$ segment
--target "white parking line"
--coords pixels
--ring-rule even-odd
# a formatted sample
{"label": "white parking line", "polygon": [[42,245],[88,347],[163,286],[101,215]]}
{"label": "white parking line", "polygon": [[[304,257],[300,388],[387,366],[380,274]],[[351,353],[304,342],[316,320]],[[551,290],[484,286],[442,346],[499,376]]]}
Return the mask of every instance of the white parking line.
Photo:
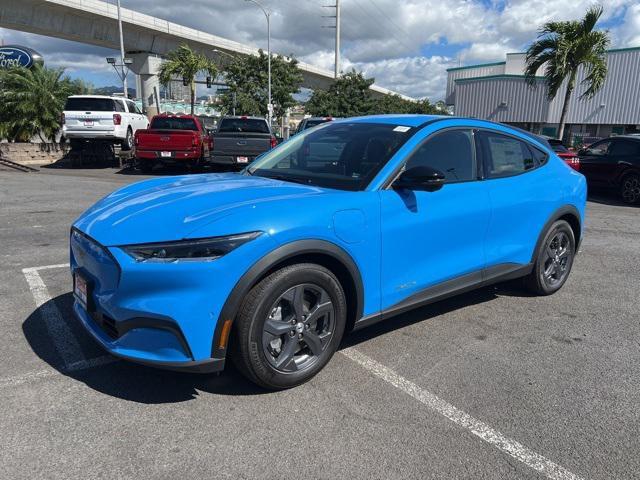
{"label": "white parking line", "polygon": [[354,348],[341,349],[341,353],[382,379],[458,425],[466,429],[486,442],[549,478],[556,480],[582,480],[580,477],[504,435],[483,422],[478,420],[452,405],[401,376],[396,372],[365,355]]}
{"label": "white parking line", "polygon": [[26,268],[22,270],[35,301],[36,307],[38,308],[54,346],[63,360],[65,368],[86,360],[82,352],[80,345],[52,299],[44,282],[38,272],[41,270],[68,267],[68,264],[59,264],[37,267]]}

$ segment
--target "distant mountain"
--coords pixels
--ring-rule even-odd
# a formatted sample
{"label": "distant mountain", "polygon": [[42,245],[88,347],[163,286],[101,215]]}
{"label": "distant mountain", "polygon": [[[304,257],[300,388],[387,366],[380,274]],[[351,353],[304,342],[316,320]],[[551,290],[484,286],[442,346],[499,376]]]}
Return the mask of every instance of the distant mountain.
{"label": "distant mountain", "polygon": [[[113,95],[118,93],[122,93],[122,86],[108,86],[102,87],[94,88],[92,94],[97,95]],[[136,90],[133,88],[128,88],[128,95],[130,98],[134,98],[136,94]]]}

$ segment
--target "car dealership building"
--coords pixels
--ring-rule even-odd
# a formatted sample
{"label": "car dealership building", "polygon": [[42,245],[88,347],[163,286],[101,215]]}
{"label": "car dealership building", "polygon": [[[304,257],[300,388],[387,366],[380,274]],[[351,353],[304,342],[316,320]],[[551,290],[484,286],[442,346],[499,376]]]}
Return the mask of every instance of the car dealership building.
{"label": "car dealership building", "polygon": [[[448,69],[446,104],[453,107],[454,115],[473,117],[511,124],[543,135],[556,136],[566,88],[561,89],[553,100],[549,101],[547,97],[547,89],[540,69],[536,78],[536,87],[532,88],[525,81],[524,73],[526,53],[508,53],[505,61]],[[565,142],[580,144],[583,137],[604,137],[619,134],[640,132],[640,47],[610,50],[607,53],[608,74],[602,89],[591,99],[579,99],[586,88],[581,82],[585,76],[584,69],[580,69],[567,114],[565,134]]]}

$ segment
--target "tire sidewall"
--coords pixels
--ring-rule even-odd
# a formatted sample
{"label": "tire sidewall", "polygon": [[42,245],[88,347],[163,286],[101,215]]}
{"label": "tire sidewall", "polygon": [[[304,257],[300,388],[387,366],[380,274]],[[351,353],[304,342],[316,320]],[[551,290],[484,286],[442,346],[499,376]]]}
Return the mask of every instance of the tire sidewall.
{"label": "tire sidewall", "polygon": [[[337,279],[327,270],[321,267],[314,267],[310,265],[305,265],[270,284],[255,304],[251,316],[250,325],[248,331],[248,342],[247,349],[250,360],[252,372],[264,385],[270,388],[289,388],[305,382],[314,376],[326,365],[337,349],[343,336],[346,323],[346,302],[344,293]],[[324,289],[330,297],[335,309],[334,330],[332,337],[327,347],[313,364],[302,370],[294,372],[284,372],[276,370],[270,363],[266,356],[262,346],[263,327],[273,305],[279,297],[290,288],[303,283],[314,284]]]}
{"label": "tire sidewall", "polygon": [[[554,293],[561,289],[569,277],[572,267],[576,252],[576,245],[574,232],[568,222],[561,220],[554,222],[545,235],[537,253],[535,268],[535,273],[538,285],[547,295]],[[567,272],[563,280],[558,284],[554,286],[548,286],[544,279],[544,261],[545,257],[544,253],[548,243],[553,236],[560,231],[566,233],[570,241],[571,253],[567,267]]]}
{"label": "tire sidewall", "polygon": [[132,130],[128,127],[126,136],[123,142],[122,143],[122,148],[123,150],[128,151],[132,150],[133,146],[133,134]]}

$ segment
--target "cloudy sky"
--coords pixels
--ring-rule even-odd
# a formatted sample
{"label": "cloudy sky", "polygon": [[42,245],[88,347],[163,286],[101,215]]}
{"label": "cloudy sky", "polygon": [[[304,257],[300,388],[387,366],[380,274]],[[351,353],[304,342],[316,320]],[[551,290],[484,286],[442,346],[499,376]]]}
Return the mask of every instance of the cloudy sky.
{"label": "cloudy sky", "polygon": [[[593,2],[589,0],[342,0],[342,70],[354,68],[374,77],[379,85],[416,97],[427,97],[434,101],[443,99],[447,67],[503,60],[505,52],[522,51],[535,36],[538,26],[545,21],[580,18]],[[184,3],[173,0],[122,0],[122,6],[220,36],[266,49],[266,32],[264,16],[255,5],[239,0],[188,0],[189,8],[185,10]],[[331,14],[332,9],[321,7],[330,4],[335,0],[262,0],[272,11],[272,47],[275,52],[294,55],[303,61],[329,69],[333,68],[333,30],[321,27],[333,21],[322,16]],[[117,76],[103,58],[115,54],[110,50],[0,28],[0,36],[6,45],[16,43],[34,48],[44,55],[48,66],[64,66],[72,76],[88,79],[98,86],[118,84]],[[610,29],[613,47],[640,46],[640,3],[636,0],[602,0],[605,11],[600,27]]]}

